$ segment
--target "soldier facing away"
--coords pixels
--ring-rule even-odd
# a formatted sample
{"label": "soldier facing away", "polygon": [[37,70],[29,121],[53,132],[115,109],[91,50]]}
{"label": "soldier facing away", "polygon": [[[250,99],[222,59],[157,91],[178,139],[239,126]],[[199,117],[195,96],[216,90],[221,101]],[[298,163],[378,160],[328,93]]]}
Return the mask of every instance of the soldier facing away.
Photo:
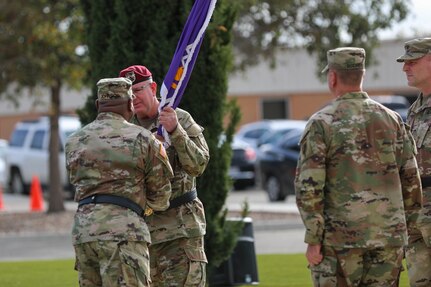
{"label": "soldier facing away", "polygon": [[209,150],[203,134],[203,128],[197,124],[189,113],[179,108],[165,107],[160,113],[158,112],[159,102],[156,96],[157,85],[152,79],[152,74],[145,66],[135,65],[122,70],[120,76],[129,77],[133,82],[132,88],[137,97],[134,101],[136,111],[136,115],[133,122],[140,125],[150,131],[155,132],[160,123],[169,134],[171,144],[167,149],[168,156],[175,176],[171,179],[172,191],[169,210],[154,213],[148,219],[152,242],[150,246],[151,270],[152,286],[189,286],[206,286],[206,266],[207,260],[204,248],[204,237],[206,230],[206,224],[203,205],[197,196],[196,183],[196,177],[203,173],[209,160]]}
{"label": "soldier facing away", "polygon": [[328,64],[322,72],[327,72],[328,87],[335,98],[333,102],[312,116],[309,120],[300,142],[301,148],[295,181],[297,204],[306,229],[305,241],[308,245],[306,254],[314,286],[394,286],[400,274],[408,233],[417,229],[416,222],[421,205],[421,185],[415,155],[415,148],[410,134],[399,115],[371,99],[361,88],[365,71],[365,49],[350,47],[342,47],[327,52]]}
{"label": "soldier facing away", "polygon": [[396,60],[403,63],[403,70],[406,74],[409,87],[414,87],[420,90],[420,95],[410,108],[407,117],[407,122],[411,127],[413,136],[416,142],[417,152],[416,158],[418,163],[422,183],[423,195],[423,208],[420,215],[419,232],[414,237],[411,243],[406,250],[406,258],[410,283],[412,287],[425,286],[431,286],[431,133],[430,129],[431,125],[431,38],[418,38],[405,43],[405,53]]}
{"label": "soldier facing away", "polygon": [[100,79],[98,85],[98,98],[95,102],[99,112],[96,119],[70,136],[66,144],[66,162],[71,182],[76,188],[75,201],[79,202],[72,230],[72,239],[76,256],[76,268],[79,273],[79,286],[150,286],[150,274],[148,245],[151,241],[144,211],[147,207],[159,211],[168,209],[171,192],[170,179],[173,174],[162,144],[148,131],[127,121],[134,115],[131,81],[124,78]]}

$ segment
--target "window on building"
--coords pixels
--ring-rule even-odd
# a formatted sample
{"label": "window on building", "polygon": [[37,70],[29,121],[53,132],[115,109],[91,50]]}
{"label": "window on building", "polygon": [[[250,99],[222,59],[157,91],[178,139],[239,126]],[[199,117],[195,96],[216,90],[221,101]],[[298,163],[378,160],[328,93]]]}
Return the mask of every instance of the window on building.
{"label": "window on building", "polygon": [[262,118],[265,119],[284,119],[288,118],[288,101],[285,99],[278,99],[276,100],[263,100],[262,103]]}

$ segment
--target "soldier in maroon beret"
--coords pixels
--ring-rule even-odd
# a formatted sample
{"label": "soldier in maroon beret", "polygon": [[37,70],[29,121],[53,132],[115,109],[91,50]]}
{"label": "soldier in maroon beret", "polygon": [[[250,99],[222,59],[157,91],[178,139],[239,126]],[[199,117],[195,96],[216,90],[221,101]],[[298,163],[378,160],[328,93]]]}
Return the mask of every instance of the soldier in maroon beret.
{"label": "soldier in maroon beret", "polygon": [[136,97],[134,101],[135,111],[134,123],[155,132],[160,123],[169,134],[171,145],[166,149],[175,177],[171,179],[172,193],[169,210],[161,212],[155,212],[146,219],[151,233],[150,257],[152,286],[206,286],[205,270],[207,261],[204,249],[204,238],[206,227],[203,203],[198,199],[196,188],[196,177],[203,173],[209,160],[209,150],[203,134],[203,128],[197,124],[188,112],[179,108],[166,107],[159,113],[159,101],[156,96],[157,85],[152,79],[152,74],[145,66],[135,65],[120,71],[120,77],[126,77],[133,82],[132,90]]}

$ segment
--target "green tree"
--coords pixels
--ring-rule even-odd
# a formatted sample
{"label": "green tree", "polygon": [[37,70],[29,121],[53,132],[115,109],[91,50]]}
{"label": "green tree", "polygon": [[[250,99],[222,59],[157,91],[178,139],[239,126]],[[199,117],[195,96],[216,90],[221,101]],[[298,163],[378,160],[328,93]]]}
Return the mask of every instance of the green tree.
{"label": "green tree", "polygon": [[[239,224],[225,224],[226,213],[223,209],[227,194],[231,188],[231,182],[227,172],[230,164],[231,152],[230,144],[235,127],[239,120],[239,108],[233,104],[226,103],[227,79],[231,67],[232,59],[231,51],[232,29],[236,16],[237,6],[234,2],[219,0],[211,22],[207,30],[200,53],[186,91],[180,106],[190,112],[198,123],[205,127],[205,136],[210,149],[210,162],[203,176],[198,179],[199,195],[205,205],[207,224],[207,237],[206,248],[210,266],[217,265],[229,256],[234,246],[236,235],[240,228]],[[146,65],[152,71],[154,80],[160,85],[167,71],[184,25],[194,1],[169,1],[171,0],[131,2],[114,1],[108,5],[102,0],[81,0],[86,17],[87,39],[92,66],[90,79],[94,85],[100,78],[117,76],[120,70],[132,64]],[[94,120],[96,114],[94,104],[96,93],[94,88],[86,106],[80,113],[84,123]],[[225,113],[230,120],[225,133],[223,123]],[[222,134],[226,134],[226,141],[221,140]]]}
{"label": "green tree", "polygon": [[367,64],[373,64],[374,59],[372,51],[379,44],[378,32],[388,28],[405,19],[408,13],[408,5],[410,1],[400,0],[372,0],[368,1],[356,0],[342,0],[338,1],[330,0],[243,0],[244,5],[235,27],[234,46],[237,51],[238,67],[242,69],[250,65],[254,65],[264,59],[275,65],[274,53],[278,49],[287,49],[295,47],[305,47],[309,53],[315,55],[319,61],[315,71],[319,72],[326,64],[326,51],[339,46],[359,46],[365,48],[367,55]]}
{"label": "green tree", "polygon": [[40,88],[48,89],[51,98],[49,112],[50,121],[49,164],[50,191],[48,212],[64,211],[64,207],[59,170],[59,133],[58,120],[60,112],[60,94],[62,87],[78,88],[86,72],[85,61],[77,52],[82,44],[81,35],[83,31],[82,17],[80,13],[78,0],[56,1],[52,0],[26,1],[22,0],[12,1],[0,0],[0,7],[0,62],[0,90],[6,98],[17,100],[15,95],[27,88],[31,91]]}

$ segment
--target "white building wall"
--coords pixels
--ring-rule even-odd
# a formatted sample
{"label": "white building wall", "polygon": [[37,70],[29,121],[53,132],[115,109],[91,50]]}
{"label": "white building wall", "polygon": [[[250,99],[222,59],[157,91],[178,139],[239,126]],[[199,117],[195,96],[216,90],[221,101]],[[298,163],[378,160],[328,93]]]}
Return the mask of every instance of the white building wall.
{"label": "white building wall", "polygon": [[[262,63],[242,73],[236,73],[230,77],[228,95],[239,96],[253,94],[280,94],[316,92],[327,91],[326,82],[320,80],[317,76],[316,57],[313,55],[309,55],[305,49],[296,49],[281,53],[277,57],[277,63],[274,69],[269,68],[268,63]],[[404,40],[393,40],[382,42],[380,47],[373,51],[378,64],[367,68],[363,89],[365,90],[370,89],[379,90],[383,89],[413,91],[407,84],[405,76],[402,70],[402,64],[395,61],[403,52]],[[320,66],[319,71],[324,68]]]}
{"label": "white building wall", "polygon": [[[239,97],[243,95],[256,94],[266,95],[313,92],[327,92],[326,83],[319,80],[316,74],[316,62],[315,57],[308,54],[305,49],[295,49],[277,55],[277,66],[272,70],[267,63],[262,63],[249,69],[243,73],[238,73],[230,76],[228,94]],[[402,65],[394,60],[403,53],[403,40],[383,41],[380,47],[374,50],[375,58],[379,61],[378,65],[367,69],[364,85],[364,90],[372,89],[377,90],[387,89],[397,91],[417,92],[414,89],[407,87],[405,76],[402,70]],[[24,92],[19,98],[19,106],[17,107],[9,101],[2,99],[0,103],[0,116],[38,112],[45,113],[49,110],[49,90],[37,91],[37,97],[30,96],[28,92]],[[61,95],[61,110],[66,111],[83,107],[90,92],[87,88],[79,91],[63,89]]]}

